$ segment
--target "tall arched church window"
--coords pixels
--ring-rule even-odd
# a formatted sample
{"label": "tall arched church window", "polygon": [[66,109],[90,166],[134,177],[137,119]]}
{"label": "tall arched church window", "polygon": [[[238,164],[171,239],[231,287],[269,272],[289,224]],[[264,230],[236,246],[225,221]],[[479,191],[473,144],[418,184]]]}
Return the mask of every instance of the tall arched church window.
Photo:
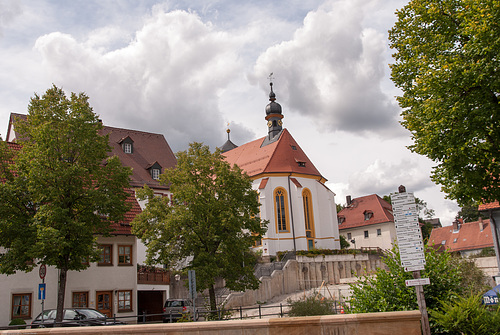
{"label": "tall arched church window", "polygon": [[275,208],[276,226],[277,232],[288,232],[289,228],[288,220],[288,209],[287,194],[285,189],[280,187],[275,189],[274,193],[275,203]]}
{"label": "tall arched church window", "polygon": [[311,193],[309,189],[305,188],[302,193],[303,202],[304,218],[306,234],[306,237],[308,241],[308,249],[314,249],[314,239],[315,235],[314,230],[314,220],[312,202],[312,197]]}

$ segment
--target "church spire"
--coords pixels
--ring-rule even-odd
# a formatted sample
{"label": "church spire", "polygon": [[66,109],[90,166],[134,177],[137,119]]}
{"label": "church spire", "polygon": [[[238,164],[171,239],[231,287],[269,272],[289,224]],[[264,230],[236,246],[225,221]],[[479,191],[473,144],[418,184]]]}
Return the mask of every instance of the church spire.
{"label": "church spire", "polygon": [[271,73],[269,77],[270,81],[270,92],[269,97],[270,103],[266,107],[266,116],[265,118],[267,122],[268,130],[268,137],[267,135],[268,141],[272,142],[275,137],[281,133],[282,129],[282,120],[283,118],[281,105],[274,100],[276,100],[276,96],[273,90],[273,86],[272,77],[273,73]]}

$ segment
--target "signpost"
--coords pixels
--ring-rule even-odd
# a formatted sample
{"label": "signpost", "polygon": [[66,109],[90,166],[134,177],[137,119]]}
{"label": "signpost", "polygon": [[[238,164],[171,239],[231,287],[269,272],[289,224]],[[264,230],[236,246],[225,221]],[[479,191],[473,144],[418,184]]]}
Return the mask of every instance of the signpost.
{"label": "signpost", "polygon": [[196,310],[195,301],[197,296],[196,285],[196,281],[195,270],[188,270],[188,277],[189,291],[190,299],[192,300],[193,308],[193,321],[196,321]]}
{"label": "signpost", "polygon": [[421,232],[418,220],[418,212],[413,193],[406,193],[405,187],[401,185],[399,188],[399,193],[395,193],[391,194],[391,200],[397,237],[402,265],[407,272],[412,271],[414,279],[405,281],[406,286],[415,286],[417,297],[418,306],[422,316],[421,321],[423,335],[430,335],[430,329],[424,294],[422,285],[430,285],[430,278],[420,278],[420,271],[425,268],[425,258],[424,249]]}
{"label": "signpost", "polygon": [[42,300],[41,304],[42,306],[42,315],[41,324],[43,328],[44,320],[44,302],[46,295],[46,285],[44,281],[44,279],[46,275],[47,269],[45,264],[41,264],[39,268],[39,275],[42,280],[42,284],[39,284],[38,297],[39,300]]}

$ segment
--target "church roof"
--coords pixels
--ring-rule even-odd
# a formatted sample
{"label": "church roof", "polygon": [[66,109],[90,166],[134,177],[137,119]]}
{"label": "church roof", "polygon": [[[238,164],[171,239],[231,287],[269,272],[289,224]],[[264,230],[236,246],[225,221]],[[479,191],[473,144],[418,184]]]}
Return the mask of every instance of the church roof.
{"label": "church roof", "polygon": [[266,137],[261,138],[245,144],[224,153],[227,162],[238,165],[242,169],[251,177],[267,173],[292,173],[309,175],[325,180],[288,131],[284,128],[278,140],[265,146],[261,146]]}

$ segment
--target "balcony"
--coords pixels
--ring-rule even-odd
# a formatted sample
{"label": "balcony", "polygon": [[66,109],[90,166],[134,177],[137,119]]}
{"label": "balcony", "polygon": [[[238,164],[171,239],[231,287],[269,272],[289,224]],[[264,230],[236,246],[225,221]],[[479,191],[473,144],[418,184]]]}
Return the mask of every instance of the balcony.
{"label": "balcony", "polygon": [[165,269],[161,268],[149,267],[151,266],[138,265],[137,278],[137,284],[156,285],[170,285],[170,272]]}

